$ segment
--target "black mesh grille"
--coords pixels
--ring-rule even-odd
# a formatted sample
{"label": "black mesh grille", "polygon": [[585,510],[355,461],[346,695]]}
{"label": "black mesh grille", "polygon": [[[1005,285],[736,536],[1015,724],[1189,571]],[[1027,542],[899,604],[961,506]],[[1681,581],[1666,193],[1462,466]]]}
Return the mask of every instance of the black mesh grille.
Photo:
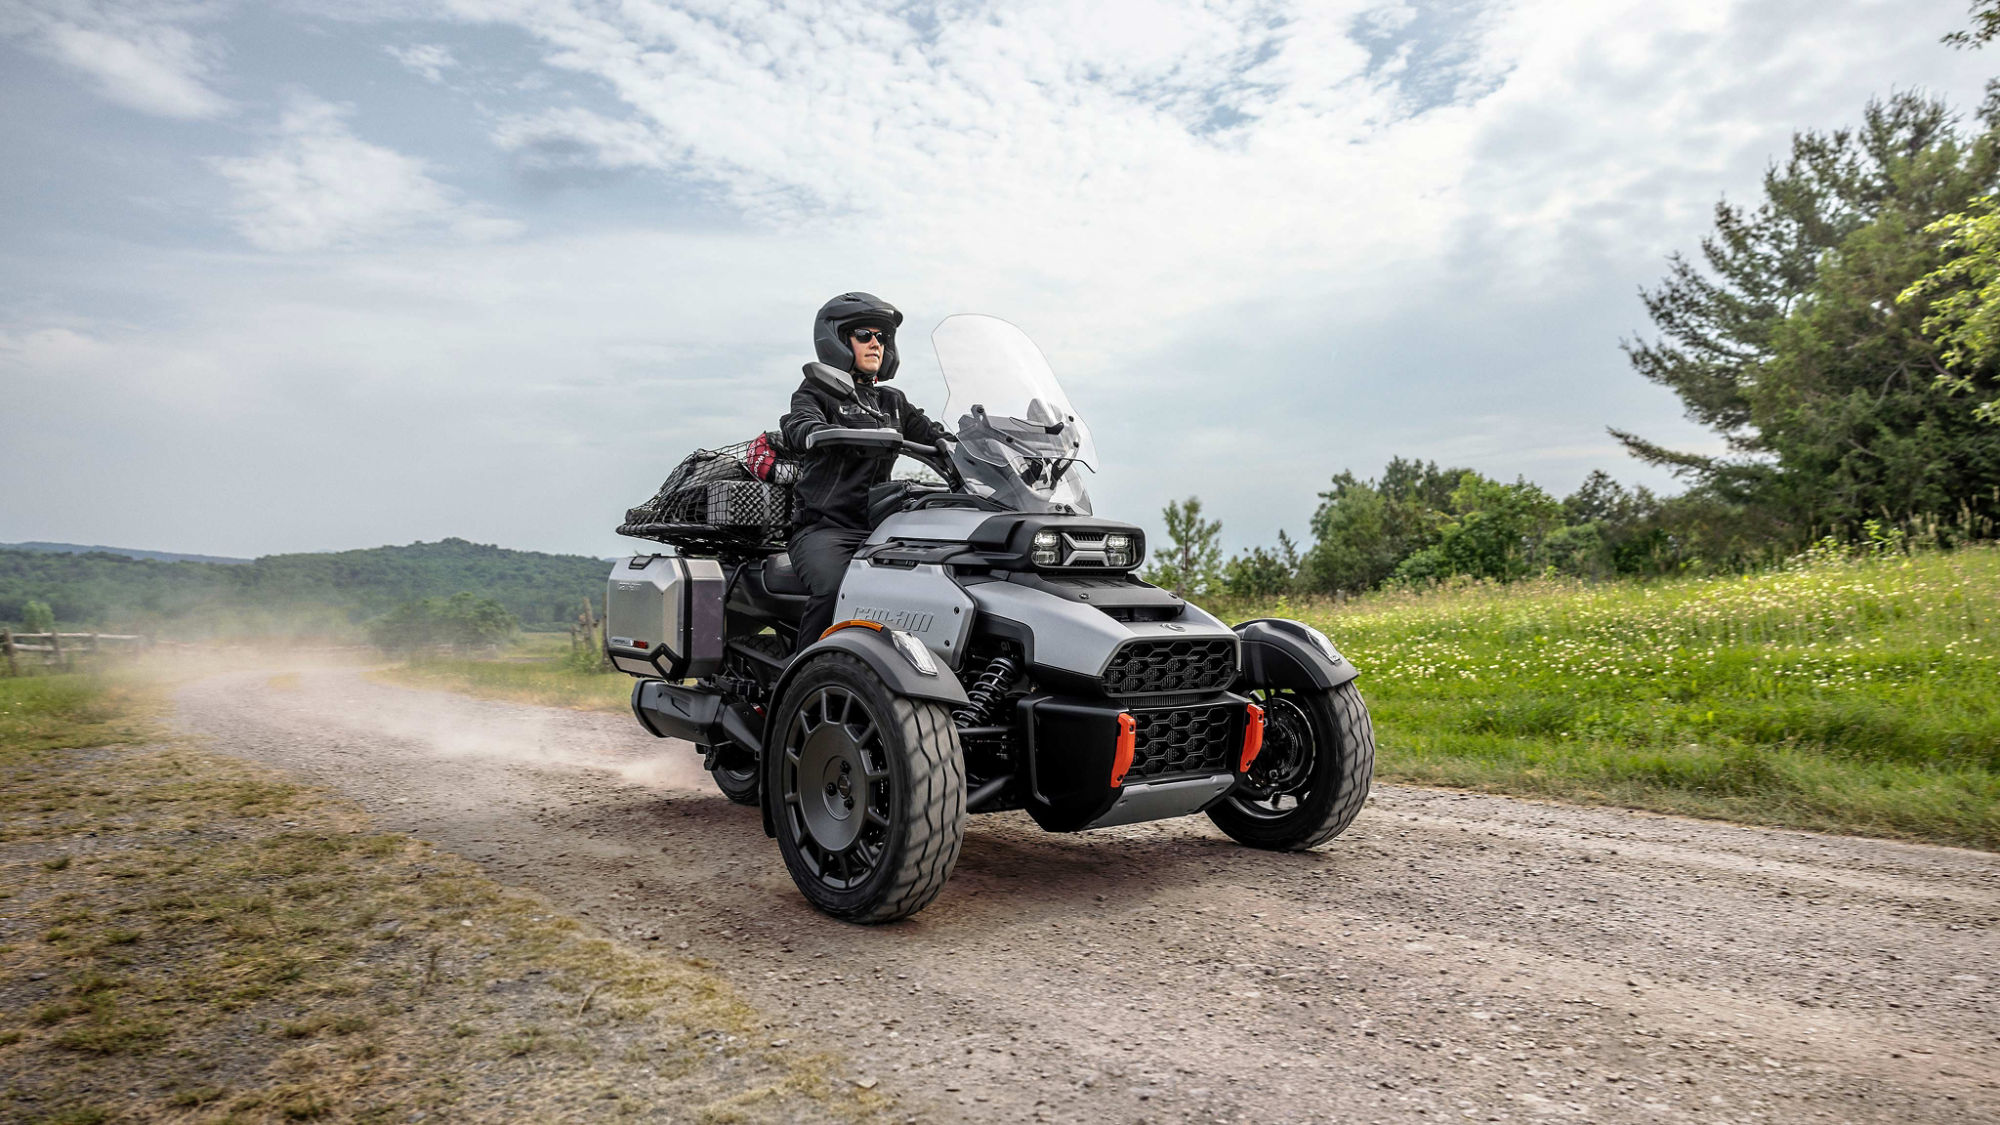
{"label": "black mesh grille", "polygon": [[1232,771],[1241,746],[1236,719],[1240,706],[1225,704],[1184,709],[1132,712],[1137,726],[1134,762],[1126,778],[1150,781],[1181,775],[1208,775]]}
{"label": "black mesh grille", "polygon": [[1195,640],[1144,640],[1128,642],[1115,653],[1103,675],[1104,691],[1113,695],[1226,690],[1236,677],[1235,643],[1227,638],[1211,638]]}

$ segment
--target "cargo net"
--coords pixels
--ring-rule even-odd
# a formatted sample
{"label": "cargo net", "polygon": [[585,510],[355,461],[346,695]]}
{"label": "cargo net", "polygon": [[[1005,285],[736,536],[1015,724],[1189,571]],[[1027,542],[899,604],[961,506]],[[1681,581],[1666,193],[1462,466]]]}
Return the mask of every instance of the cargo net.
{"label": "cargo net", "polygon": [[[771,552],[783,547],[791,518],[791,489],[785,484],[758,480],[745,459],[755,442],[746,442],[711,450],[697,450],[679,464],[650,501],[629,511],[616,533],[671,544],[690,554],[743,555]],[[772,473],[774,480],[786,479],[790,474]]]}

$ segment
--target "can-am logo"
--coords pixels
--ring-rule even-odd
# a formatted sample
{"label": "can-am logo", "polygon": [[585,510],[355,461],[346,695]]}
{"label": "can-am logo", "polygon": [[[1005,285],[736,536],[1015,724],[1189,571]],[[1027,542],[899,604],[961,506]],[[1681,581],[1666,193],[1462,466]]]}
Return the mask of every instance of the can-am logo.
{"label": "can-am logo", "polygon": [[902,610],[894,610],[860,607],[854,611],[855,618],[878,622],[886,627],[921,634],[930,628],[934,620],[934,614]]}

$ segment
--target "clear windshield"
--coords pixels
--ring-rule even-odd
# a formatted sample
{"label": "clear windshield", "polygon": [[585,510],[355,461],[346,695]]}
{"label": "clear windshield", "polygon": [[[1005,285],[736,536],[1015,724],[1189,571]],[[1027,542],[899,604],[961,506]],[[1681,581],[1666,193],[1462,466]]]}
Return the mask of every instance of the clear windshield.
{"label": "clear windshield", "polygon": [[1081,472],[1093,468],[1097,454],[1087,426],[1077,415],[1040,350],[1019,327],[989,315],[963,314],[947,317],[931,334],[948,392],[944,418],[961,439],[953,457],[970,487],[1018,510],[1091,512]]}

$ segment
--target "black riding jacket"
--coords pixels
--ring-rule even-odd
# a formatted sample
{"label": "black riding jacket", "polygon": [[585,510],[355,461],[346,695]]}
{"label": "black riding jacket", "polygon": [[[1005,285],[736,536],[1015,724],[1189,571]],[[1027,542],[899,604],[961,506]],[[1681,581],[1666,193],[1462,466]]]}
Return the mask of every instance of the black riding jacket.
{"label": "black riding jacket", "polygon": [[813,432],[828,428],[888,428],[898,430],[909,441],[930,445],[949,433],[907,400],[900,391],[859,377],[843,386],[808,375],[792,396],[790,409],[779,424],[785,444],[803,458],[803,469],[794,487],[794,534],[825,525],[867,531],[870,487],[888,481],[897,455],[894,451],[835,446],[806,451],[806,440]]}

